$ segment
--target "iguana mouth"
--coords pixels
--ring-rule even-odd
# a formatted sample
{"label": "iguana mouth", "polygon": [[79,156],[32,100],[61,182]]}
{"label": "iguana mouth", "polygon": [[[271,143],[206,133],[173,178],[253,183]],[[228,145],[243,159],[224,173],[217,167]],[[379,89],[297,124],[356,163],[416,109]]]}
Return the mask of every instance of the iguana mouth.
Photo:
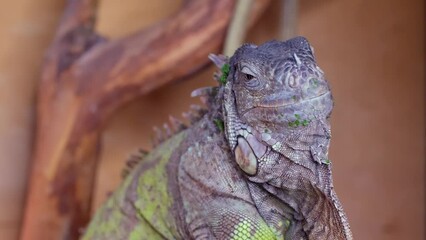
{"label": "iguana mouth", "polygon": [[274,108],[291,106],[305,103],[317,100],[321,100],[323,98],[327,97],[331,97],[331,93],[330,91],[326,91],[316,96],[300,100],[291,99],[289,103],[289,99],[283,99],[285,98],[277,99],[272,103],[265,104],[261,103],[256,105],[255,108],[257,107],[268,108]]}

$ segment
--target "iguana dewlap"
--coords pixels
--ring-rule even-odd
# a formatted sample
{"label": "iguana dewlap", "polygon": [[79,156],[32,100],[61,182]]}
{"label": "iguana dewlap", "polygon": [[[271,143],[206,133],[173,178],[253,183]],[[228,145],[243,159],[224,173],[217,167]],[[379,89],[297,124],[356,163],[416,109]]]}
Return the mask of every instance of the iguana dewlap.
{"label": "iguana dewlap", "polygon": [[330,162],[328,158],[330,135],[329,117],[333,106],[330,90],[323,73],[316,64],[312,49],[305,38],[299,37],[283,42],[271,41],[259,46],[246,44],[239,48],[231,58],[212,56],[212,60],[223,70],[217,77],[221,85],[216,88],[200,90],[194,94],[208,94],[207,109],[186,129],[178,132],[156,147],[131,171],[122,184],[97,212],[84,234],[83,239],[352,239],[347,219],[333,188]]}

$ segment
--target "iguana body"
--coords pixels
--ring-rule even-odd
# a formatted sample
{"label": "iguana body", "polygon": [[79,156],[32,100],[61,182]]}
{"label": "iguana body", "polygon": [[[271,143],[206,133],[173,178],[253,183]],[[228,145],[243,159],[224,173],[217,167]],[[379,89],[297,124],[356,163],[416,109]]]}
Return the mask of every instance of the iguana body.
{"label": "iguana body", "polygon": [[259,46],[243,45],[229,61],[215,57],[214,62],[225,70],[221,87],[209,92],[208,111],[187,129],[179,132],[150,152],[134,169],[119,188],[99,210],[85,232],[83,239],[352,239],[346,217],[333,189],[331,177],[331,167],[327,156],[330,137],[328,120],[332,107],[332,101],[328,85],[321,70],[316,65],[310,45],[304,38],[299,37],[285,42],[272,41]]}

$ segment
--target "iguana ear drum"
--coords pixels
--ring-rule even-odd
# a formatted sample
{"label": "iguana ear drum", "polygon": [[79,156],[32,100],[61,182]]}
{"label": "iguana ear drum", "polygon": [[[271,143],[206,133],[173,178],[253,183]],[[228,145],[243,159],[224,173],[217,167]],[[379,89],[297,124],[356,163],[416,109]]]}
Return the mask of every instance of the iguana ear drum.
{"label": "iguana ear drum", "polygon": [[244,172],[250,175],[255,175],[257,172],[257,166],[258,164],[257,159],[252,149],[247,141],[242,137],[238,137],[237,144],[237,145],[234,152],[237,164]]}

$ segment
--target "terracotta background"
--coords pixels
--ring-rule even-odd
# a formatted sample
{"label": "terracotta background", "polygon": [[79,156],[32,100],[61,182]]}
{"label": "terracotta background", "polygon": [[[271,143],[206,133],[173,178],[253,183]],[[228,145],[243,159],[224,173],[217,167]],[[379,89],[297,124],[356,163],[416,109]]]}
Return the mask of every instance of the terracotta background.
{"label": "terracotta background", "polygon": [[[307,37],[315,48],[318,61],[326,73],[332,85],[336,104],[332,119],[333,137],[331,150],[336,188],[347,213],[356,239],[423,239],[425,225],[424,132],[424,102],[425,56],[424,31],[425,25],[424,2],[420,0],[401,1],[393,0],[356,0],[348,1],[326,0],[321,1],[301,0],[300,7],[298,33]],[[44,51],[51,39],[63,7],[63,1],[51,0],[15,0],[4,2],[0,11],[0,234],[0,239],[17,239],[19,230],[32,145],[35,93]],[[97,189],[94,205],[102,202],[107,192],[114,188],[120,181],[120,171],[126,158],[139,147],[150,148],[149,140],[152,126],[162,124],[170,114],[177,116],[196,100],[189,97],[191,90],[197,87],[214,84],[211,78],[213,67],[190,79],[171,84],[125,107],[110,120],[103,134],[102,158],[97,179]],[[127,0],[123,1],[103,0],[99,12],[98,30],[109,37],[119,37],[147,26],[174,12],[181,3],[172,0],[152,1]],[[271,6],[258,24],[250,30],[247,41],[259,43],[278,36],[279,1],[273,0]]]}

